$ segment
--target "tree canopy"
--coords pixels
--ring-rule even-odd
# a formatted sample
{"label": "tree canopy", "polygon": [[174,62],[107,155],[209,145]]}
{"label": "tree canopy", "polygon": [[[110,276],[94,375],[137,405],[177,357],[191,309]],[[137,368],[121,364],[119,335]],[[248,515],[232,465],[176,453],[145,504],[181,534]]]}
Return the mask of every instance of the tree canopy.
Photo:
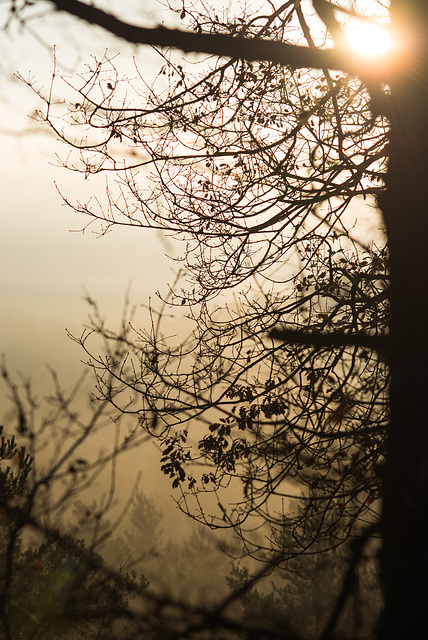
{"label": "tree canopy", "polygon": [[[102,325],[93,327],[116,345],[121,340],[124,361],[118,374],[118,358],[92,353],[88,335],[80,339],[97,373],[99,394],[105,398],[104,376],[117,376],[112,401],[121,412],[138,416],[141,424],[163,443],[163,469],[177,486],[187,487],[181,504],[200,520],[236,529],[253,555],[278,550],[277,562],[284,563],[325,537],[326,546],[332,546],[332,526],[310,526],[325,509],[337,512],[335,537],[342,541],[355,531],[356,523],[375,523],[387,419],[388,373],[385,338],[388,328],[388,257],[375,208],[386,171],[388,120],[373,112],[371,96],[363,81],[348,73],[299,69],[270,62],[212,58],[197,64],[161,53],[162,65],[151,87],[138,69],[135,79],[122,78],[109,56],[93,64],[74,85],[76,92],[65,130],[63,114],[56,120],[54,102],[48,99],[45,120],[75,151],[67,157],[67,166],[88,176],[104,171],[119,176],[118,188],[109,187],[106,202],[71,203],[104,233],[117,224],[161,229],[186,242],[182,259],[186,282],[171,291],[169,302],[188,311],[195,328],[187,341],[168,340],[154,309],[153,330],[141,331],[126,327],[122,336],[108,333]],[[258,39],[264,37],[280,42],[304,37],[312,49],[324,34],[315,15],[306,15],[299,4],[287,3],[267,15],[220,16],[185,10],[190,28]],[[238,481],[242,495],[229,507],[219,490]],[[249,534],[260,520],[269,526],[268,544]],[[295,532],[294,544],[284,549],[280,533],[285,524]],[[218,512],[201,507],[202,494],[218,496]],[[378,245],[363,233],[367,223],[375,232]],[[203,464],[198,477],[191,465]]]}
{"label": "tree canopy", "polygon": [[[117,334],[95,319],[93,331],[106,339],[106,351],[100,355],[86,333],[79,339],[95,372],[99,396],[121,414],[132,415],[163,447],[163,470],[181,490],[180,505],[194,517],[212,526],[232,527],[240,536],[246,553],[285,567],[290,559],[317,547],[328,548],[356,535],[362,546],[375,533],[383,535],[383,581],[386,603],[379,637],[398,637],[418,627],[423,618],[424,577],[428,567],[422,541],[428,532],[428,518],[420,514],[428,489],[424,396],[428,347],[424,325],[428,309],[428,296],[422,291],[427,268],[424,249],[425,169],[427,80],[426,51],[428,20],[426,4],[418,1],[373,2],[374,20],[390,19],[396,49],[375,60],[351,54],[343,41],[348,22],[367,19],[358,13],[359,3],[293,2],[221,12],[203,4],[173,8],[187,28],[179,31],[130,25],[96,7],[75,0],[48,3],[131,42],[160,46],[161,69],[154,83],[147,82],[141,70],[122,78],[115,59],[96,60],[70,87],[76,92],[66,117],[50,92],[42,118],[71,149],[64,164],[88,177],[101,171],[115,176],[104,201],[67,202],[104,233],[116,224],[160,229],[185,242],[182,262],[185,282],[178,281],[163,302],[187,309],[194,330],[186,341],[170,337],[171,327],[161,328],[165,309],[152,309],[152,326],[146,330],[127,325]],[[169,47],[215,55],[206,59],[180,58]],[[379,519],[378,500],[382,492],[383,510]],[[386,227],[388,242],[376,231]]]}

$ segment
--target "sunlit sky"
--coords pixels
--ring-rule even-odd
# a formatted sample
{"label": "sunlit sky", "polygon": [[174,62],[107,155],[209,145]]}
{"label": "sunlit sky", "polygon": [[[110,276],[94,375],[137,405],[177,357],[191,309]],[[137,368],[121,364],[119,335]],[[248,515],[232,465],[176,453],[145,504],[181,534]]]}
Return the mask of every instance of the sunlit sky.
{"label": "sunlit sky", "polygon": [[[119,228],[101,239],[89,231],[84,234],[69,231],[81,229],[86,222],[63,205],[54,183],[71,199],[90,194],[102,186],[57,166],[56,154],[66,156],[67,150],[50,135],[38,132],[29,116],[40,105],[29,89],[20,83],[10,81],[10,74],[15,71],[37,79],[38,86],[49,86],[53,63],[52,48],[42,46],[26,31],[7,35],[0,33],[0,119],[2,195],[0,217],[0,353],[5,355],[8,368],[17,381],[18,370],[29,378],[39,399],[54,392],[48,365],[55,369],[64,388],[71,388],[85,367],[80,363],[84,356],[82,349],[67,337],[66,328],[78,336],[88,321],[89,308],[84,299],[84,288],[98,303],[111,328],[119,327],[125,296],[131,282],[130,302],[138,306],[156,298],[155,291],[165,289],[174,279],[175,264],[164,255],[175,255],[171,243],[154,231]],[[76,23],[73,19],[55,16],[45,22],[43,36],[49,45],[55,45],[58,66],[70,75],[80,71],[91,55],[101,56],[105,50],[119,51],[131,61],[134,54],[141,55],[148,73],[154,74],[161,63],[149,48],[133,49],[115,41],[100,30]],[[161,505],[169,506],[170,482],[159,470],[156,450],[151,443],[148,448],[128,453],[120,478],[119,488],[127,497],[137,471],[143,471],[145,482],[151,478],[150,490]],[[0,391],[0,423],[9,429],[9,404],[4,402],[4,387]],[[82,393],[73,409],[84,410],[87,395]],[[41,414],[46,413],[47,405],[41,400]],[[109,441],[104,433],[102,446],[109,447]],[[101,476],[98,484],[93,491],[102,491]]]}
{"label": "sunlit sky", "polygon": [[[11,82],[7,76],[17,70],[25,77],[37,78],[38,86],[48,86],[53,63],[52,45],[56,46],[57,64],[71,74],[80,71],[90,55],[101,55],[107,49],[120,52],[131,60],[134,53],[142,57],[147,75],[154,74],[162,63],[149,48],[134,49],[113,39],[98,29],[85,26],[68,17],[52,16],[42,22],[43,31],[39,33],[48,46],[44,46],[26,30],[0,35],[1,70],[0,85],[0,115],[2,198],[0,222],[0,287],[1,297],[0,318],[0,352],[5,353],[11,370],[19,369],[37,378],[44,374],[45,364],[49,363],[63,375],[69,376],[79,364],[80,354],[77,346],[69,341],[65,333],[65,326],[77,333],[85,323],[88,309],[84,299],[83,287],[98,301],[104,314],[114,323],[120,320],[123,301],[128,285],[132,280],[131,299],[133,303],[146,303],[156,290],[165,290],[167,283],[172,281],[174,264],[165,257],[166,251],[173,254],[175,249],[156,233],[145,230],[116,229],[106,237],[98,238],[89,231],[84,235],[68,231],[81,228],[85,222],[64,206],[54,185],[55,181],[69,198],[78,197],[94,183],[84,184],[82,178],[56,166],[55,154],[66,156],[67,149],[47,134],[39,133],[26,134],[28,128],[36,129],[28,116],[39,104],[29,89],[18,82]],[[153,0],[152,5],[145,3],[145,15],[139,15],[147,23],[159,23],[164,19],[163,8]],[[353,42],[356,49],[362,41],[366,51],[369,46],[359,31]],[[360,2],[359,7],[368,11],[371,2]],[[368,37],[370,41],[381,42],[378,36]],[[121,7],[137,6],[131,3],[121,3]]]}
{"label": "sunlit sky", "polygon": [[391,48],[392,44],[392,40],[390,35],[387,30],[377,25],[369,25],[362,23],[360,23],[349,29],[347,36],[352,48],[356,52],[374,56],[387,53]]}
{"label": "sunlit sky", "polygon": [[[125,295],[131,281],[131,302],[136,305],[147,304],[149,298],[156,299],[156,290],[167,291],[167,283],[173,283],[175,264],[164,255],[177,255],[181,249],[155,232],[120,228],[100,239],[89,231],[84,234],[69,231],[81,229],[86,222],[64,206],[55,186],[55,181],[64,194],[72,200],[101,187],[98,181],[88,181],[57,166],[56,154],[65,157],[67,149],[46,133],[39,132],[28,115],[41,105],[28,88],[9,77],[18,70],[22,76],[36,78],[38,86],[49,86],[53,61],[52,48],[55,44],[58,65],[68,74],[78,73],[91,55],[102,56],[105,50],[121,52],[122,57],[138,55],[148,77],[155,74],[163,63],[152,50],[146,47],[135,49],[113,39],[98,29],[85,26],[70,18],[52,16],[41,23],[44,31],[38,32],[49,46],[44,46],[27,31],[14,30],[11,34],[0,33],[0,122],[2,194],[0,216],[0,353],[6,355],[8,367],[12,373],[18,370],[31,377],[38,392],[47,393],[50,377],[46,364],[55,369],[66,386],[72,384],[82,369],[80,361],[84,354],[66,335],[66,328],[79,335],[86,322],[89,310],[84,298],[84,289],[99,303],[102,313],[113,327],[119,325]],[[160,23],[164,17],[157,4],[158,10],[147,16],[146,22]],[[161,475],[157,482],[168,496],[170,482]],[[217,0],[218,4],[231,4],[234,0]],[[0,407],[0,420],[4,414],[4,407]],[[151,457],[145,466],[154,464]],[[128,1],[119,6],[129,7]]]}
{"label": "sunlit sky", "polygon": [[[55,154],[66,156],[67,149],[45,133],[26,133],[27,129],[38,130],[28,116],[40,104],[28,88],[5,77],[8,72],[18,71],[25,77],[35,77],[39,86],[48,86],[52,65],[52,50],[42,46],[27,32],[1,36],[2,68],[0,114],[2,201],[0,224],[0,286],[1,296],[0,319],[0,352],[6,354],[8,365],[13,370],[18,369],[34,377],[44,376],[45,364],[51,365],[68,378],[78,365],[81,355],[65,334],[65,327],[79,333],[86,320],[89,309],[84,301],[84,287],[99,303],[103,313],[114,323],[119,323],[126,289],[131,281],[131,299],[134,304],[146,303],[156,290],[164,289],[168,281],[172,281],[173,263],[165,258],[165,250],[173,251],[159,233],[141,230],[119,229],[99,239],[90,230],[84,234],[69,232],[81,228],[86,222],[63,205],[54,183],[71,199],[80,197],[84,187],[88,193],[89,185],[84,183],[83,178],[57,166]],[[79,25],[78,31],[74,19],[50,19],[44,34],[48,44],[55,44],[57,61],[68,72],[79,71],[90,55],[101,55],[107,47],[114,50],[115,42],[99,30]],[[153,74],[159,64],[155,55],[146,49],[145,58],[153,61],[145,67]],[[130,61],[134,51],[129,51]]]}

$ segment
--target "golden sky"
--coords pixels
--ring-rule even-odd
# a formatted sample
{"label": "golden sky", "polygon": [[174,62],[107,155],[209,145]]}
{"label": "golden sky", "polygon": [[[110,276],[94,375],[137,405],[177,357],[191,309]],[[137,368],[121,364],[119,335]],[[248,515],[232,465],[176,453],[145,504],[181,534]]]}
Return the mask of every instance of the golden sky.
{"label": "golden sky", "polygon": [[[98,29],[87,27],[68,17],[54,16],[42,22],[42,30],[38,32],[48,46],[43,46],[27,31],[12,30],[10,34],[0,34],[1,71],[0,82],[0,120],[2,195],[0,215],[0,353],[6,353],[11,369],[17,368],[39,377],[47,362],[69,375],[75,358],[77,363],[80,357],[77,347],[66,338],[65,327],[77,333],[86,321],[88,309],[83,299],[83,286],[99,304],[103,313],[116,325],[120,319],[125,291],[132,280],[131,299],[133,303],[146,303],[156,290],[166,291],[167,282],[173,282],[174,263],[165,258],[166,246],[156,232],[131,229],[116,229],[106,237],[98,239],[89,231],[85,235],[68,232],[84,225],[84,218],[80,219],[64,206],[54,185],[56,181],[66,196],[73,199],[101,188],[97,180],[88,181],[55,166],[55,154],[66,156],[67,148],[45,134],[20,135],[32,124],[28,116],[38,104],[29,89],[7,79],[8,74],[18,71],[25,77],[31,76],[37,80],[37,85],[47,87],[51,77],[54,44],[58,63],[70,75],[81,70],[92,55],[102,56],[105,50],[118,51],[131,62],[135,53],[149,77],[162,66],[162,62],[150,49],[141,47],[137,50],[111,38]],[[368,2],[360,2],[358,7],[364,9]]]}
{"label": "golden sky", "polygon": [[[2,194],[0,216],[0,353],[6,354],[9,367],[39,377],[47,362],[68,376],[74,367],[70,361],[74,353],[77,365],[81,355],[65,334],[65,327],[78,333],[87,319],[88,308],[84,300],[84,287],[100,305],[102,313],[118,325],[128,284],[132,282],[131,299],[134,304],[147,303],[147,298],[173,280],[173,263],[165,258],[166,246],[158,232],[118,228],[103,238],[98,238],[92,233],[71,233],[69,229],[80,229],[86,222],[63,205],[54,183],[58,184],[65,195],[71,199],[100,191],[101,185],[56,166],[55,153],[66,157],[67,149],[47,134],[24,134],[29,128],[36,129],[28,116],[39,104],[30,90],[21,83],[10,81],[7,74],[18,71],[25,77],[31,76],[37,79],[38,86],[48,86],[52,67],[52,48],[40,46],[28,32],[0,36],[3,74],[0,78],[0,123]],[[102,55],[107,46],[115,46],[111,38],[94,29],[76,27],[76,21],[61,20],[48,23],[43,35],[48,43],[56,46],[57,61],[69,72],[81,70],[91,54]],[[155,73],[157,62],[153,56],[148,72]]]}

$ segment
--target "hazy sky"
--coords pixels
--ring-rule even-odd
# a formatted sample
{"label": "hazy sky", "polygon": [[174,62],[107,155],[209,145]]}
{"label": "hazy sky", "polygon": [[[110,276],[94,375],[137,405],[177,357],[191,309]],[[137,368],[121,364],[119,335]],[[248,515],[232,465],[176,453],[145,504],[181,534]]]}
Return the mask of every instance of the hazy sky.
{"label": "hazy sky", "polygon": [[[50,135],[33,132],[38,129],[28,115],[41,105],[27,87],[9,78],[15,72],[37,79],[37,86],[49,86],[53,64],[52,48],[55,44],[57,61],[69,75],[81,71],[92,55],[102,56],[107,47],[132,63],[132,56],[137,53],[140,67],[144,63],[145,73],[153,75],[162,64],[155,53],[146,47],[136,50],[72,19],[56,16],[41,23],[40,34],[50,46],[44,47],[27,32],[0,33],[0,140],[2,152],[0,156],[1,195],[0,222],[0,354],[5,355],[9,371],[16,376],[18,370],[31,379],[32,385],[39,398],[54,391],[48,365],[57,371],[64,388],[71,387],[82,372],[84,354],[80,347],[67,337],[65,328],[78,336],[87,322],[89,309],[84,299],[84,288],[97,301],[111,328],[119,327],[126,292],[131,282],[130,302],[135,305],[147,304],[149,297],[155,299],[157,290],[166,291],[168,282],[173,283],[175,264],[164,255],[175,250],[155,231],[119,228],[100,239],[89,230],[85,234],[69,232],[80,228],[86,223],[63,204],[54,183],[71,199],[99,193],[102,197],[100,181],[89,180],[58,167],[55,155],[66,156],[68,150]],[[138,471],[143,472],[142,489],[150,492],[172,517],[176,518],[176,509],[170,500],[171,482],[159,470],[159,454],[153,442],[130,453],[119,464],[119,493],[127,498]],[[9,420],[9,404],[4,402],[4,387],[0,384],[0,422],[7,430],[13,422]],[[114,431],[101,433],[103,449],[110,446]],[[82,393],[78,400],[78,411],[86,407],[86,393]],[[101,494],[104,488],[102,476],[93,490]],[[41,416],[48,410],[48,405],[41,400]],[[94,453],[101,446],[94,441]]]}
{"label": "hazy sky", "polygon": [[[45,134],[21,134],[34,125],[28,116],[39,104],[28,88],[8,79],[7,74],[18,71],[25,77],[32,76],[40,86],[48,86],[52,65],[52,48],[43,47],[27,32],[14,32],[9,35],[1,34],[2,74],[0,81],[0,137],[2,149],[0,164],[2,192],[0,216],[0,352],[6,354],[9,367],[39,377],[47,362],[69,377],[81,355],[77,347],[65,337],[65,327],[77,332],[86,321],[88,308],[83,299],[83,287],[99,302],[102,312],[114,322],[119,322],[126,289],[132,280],[131,299],[135,304],[142,303],[173,279],[173,263],[165,258],[166,246],[158,233],[144,230],[118,229],[100,239],[92,233],[71,233],[69,229],[79,229],[86,222],[63,205],[53,182],[58,183],[64,194],[73,199],[102,187],[55,166],[55,154],[66,155],[66,147]],[[119,44],[99,30],[83,26],[74,20],[57,17],[46,21],[43,36],[50,45],[55,45],[57,59],[69,72],[81,70],[91,54],[101,55],[108,46],[115,51]],[[157,61],[155,54],[146,48],[144,55],[147,73],[153,74],[161,63]],[[121,44],[122,53],[131,60],[134,51]]]}
{"label": "hazy sky", "polygon": [[[158,234],[144,230],[116,229],[106,237],[99,239],[91,233],[70,233],[69,229],[79,229],[85,222],[64,206],[54,185],[55,181],[69,199],[102,190],[95,180],[85,182],[81,177],[54,166],[56,153],[65,157],[68,149],[46,134],[21,135],[32,124],[27,115],[40,105],[27,87],[7,78],[14,72],[37,79],[37,85],[47,87],[50,81],[55,45],[58,64],[70,74],[83,70],[91,55],[101,56],[108,47],[110,52],[120,52],[122,60],[137,55],[140,67],[150,78],[162,65],[161,59],[148,47],[133,48],[95,28],[91,28],[67,16],[52,15],[22,31],[16,28],[7,34],[0,33],[0,138],[2,149],[0,161],[2,194],[0,216],[0,353],[6,353],[10,367],[38,375],[47,362],[60,369],[67,353],[66,371],[69,375],[72,362],[80,356],[65,336],[65,327],[77,332],[86,321],[87,307],[83,300],[83,286],[98,301],[104,314],[117,323],[120,319],[123,300],[128,284],[132,281],[131,298],[134,303],[146,303],[149,296],[173,280],[173,263],[165,258],[166,246]],[[129,1],[120,5],[122,10],[131,9],[134,18],[146,24],[162,22],[167,17],[162,6],[155,1],[142,3]],[[30,29],[37,30],[46,47],[31,35]]]}
{"label": "hazy sky", "polygon": [[[92,233],[71,233],[69,229],[80,229],[86,221],[65,207],[55,187],[55,181],[67,197],[84,200],[84,195],[102,195],[100,184],[57,167],[55,154],[66,156],[67,149],[48,135],[34,132],[34,122],[27,117],[40,105],[27,87],[9,78],[14,72],[35,79],[39,87],[48,87],[53,66],[53,48],[55,44],[57,62],[70,76],[82,70],[92,54],[101,58],[107,47],[110,53],[119,53],[132,64],[132,56],[137,55],[139,68],[150,78],[164,64],[156,53],[146,47],[133,48],[77,21],[63,16],[52,16],[38,24],[37,32],[49,46],[42,46],[28,31],[15,29],[9,34],[0,33],[0,171],[2,192],[0,218],[0,354],[4,354],[11,374],[20,371],[30,377],[39,398],[54,391],[46,364],[56,370],[64,386],[69,387],[82,371],[83,351],[67,337],[65,328],[79,336],[87,320],[89,308],[84,301],[84,287],[98,303],[110,326],[118,328],[128,285],[132,282],[130,298],[133,305],[147,304],[149,297],[155,299],[156,290],[167,291],[167,284],[174,281],[175,263],[164,256],[180,250],[155,232],[119,228],[99,239]],[[178,517],[176,507],[170,499],[171,481],[159,471],[159,451],[151,441],[141,449],[131,451],[120,463],[118,469],[119,493],[127,498],[139,470],[143,473],[141,489],[148,490],[168,512],[168,519]],[[4,388],[0,385],[0,417],[7,431],[15,422],[9,418],[8,404],[4,402]],[[108,448],[115,432],[102,432],[102,446]],[[151,22],[159,24],[165,17],[158,5]],[[147,11],[150,3],[135,0],[134,7]],[[101,478],[94,490],[100,493],[104,490]],[[121,8],[133,7],[131,1],[120,4]],[[41,400],[41,414],[49,406]],[[86,403],[83,397],[78,406],[80,411]],[[133,12],[132,18],[138,19],[138,13]],[[184,525],[189,521],[181,515]]]}
{"label": "hazy sky", "polygon": [[[65,327],[79,335],[87,319],[88,308],[84,300],[83,287],[99,304],[102,312],[115,327],[120,321],[125,293],[132,280],[131,302],[145,305],[157,290],[165,291],[174,278],[174,263],[164,256],[174,250],[155,232],[132,229],[116,229],[100,239],[89,231],[85,235],[69,232],[82,227],[85,222],[64,206],[55,187],[55,181],[70,200],[100,189],[99,181],[84,181],[82,177],[55,166],[55,154],[66,156],[67,149],[47,134],[25,133],[32,124],[27,115],[39,105],[28,88],[7,77],[17,70],[26,78],[30,73],[39,86],[48,86],[51,74],[54,44],[58,62],[71,74],[80,70],[91,55],[102,56],[106,47],[127,57],[138,54],[140,70],[144,61],[146,75],[153,75],[163,63],[149,47],[134,49],[72,19],[55,16],[42,23],[41,35],[49,46],[44,47],[26,31],[0,35],[0,171],[2,192],[0,215],[0,353],[5,355],[11,372],[19,370],[32,377],[38,391],[47,391],[49,379],[46,363],[56,369],[65,384],[71,384],[81,369],[82,351],[66,336]],[[156,456],[145,457],[143,465],[140,451],[134,451],[134,464],[128,464],[129,478],[123,473],[123,482],[132,487],[134,469],[143,469],[146,478],[155,475]],[[156,489],[167,497],[170,491],[170,481],[158,472]],[[367,237],[375,238],[378,231],[378,218],[368,213]],[[163,17],[158,11],[153,20],[159,23]],[[0,406],[0,420],[4,414],[4,407]],[[134,5],[148,7],[147,1]]]}

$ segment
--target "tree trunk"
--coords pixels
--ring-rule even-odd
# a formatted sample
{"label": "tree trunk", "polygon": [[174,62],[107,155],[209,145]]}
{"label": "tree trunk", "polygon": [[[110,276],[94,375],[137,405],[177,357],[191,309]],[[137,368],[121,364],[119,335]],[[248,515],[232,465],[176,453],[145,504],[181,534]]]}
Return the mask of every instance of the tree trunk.
{"label": "tree trunk", "polygon": [[391,418],[384,483],[382,576],[385,593],[385,607],[379,627],[379,637],[385,640],[416,638],[426,626],[428,587],[428,287],[428,2],[424,0],[392,0],[392,25],[411,33],[410,52],[400,57],[400,65],[390,82],[392,95],[391,116],[390,157],[385,193],[380,202],[387,228],[390,251],[391,282]]}

